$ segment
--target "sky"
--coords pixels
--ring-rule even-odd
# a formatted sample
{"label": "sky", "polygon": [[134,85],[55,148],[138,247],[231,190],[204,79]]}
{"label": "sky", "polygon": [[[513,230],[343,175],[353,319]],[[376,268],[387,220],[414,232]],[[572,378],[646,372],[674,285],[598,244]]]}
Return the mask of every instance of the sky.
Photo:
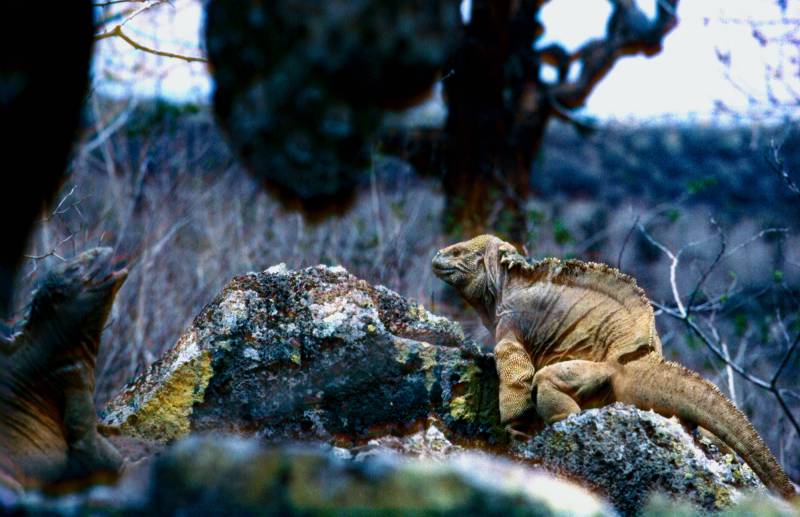
{"label": "sky", "polygon": [[[785,90],[786,83],[800,92],[800,62],[788,62],[800,58],[800,50],[785,56],[774,44],[763,48],[753,36],[750,23],[735,23],[730,20],[755,21],[762,32],[786,30],[787,25],[778,24],[782,14],[774,0],[681,0],[678,11],[679,25],[665,39],[663,52],[653,57],[628,57],[620,59],[614,68],[592,93],[583,114],[601,119],[708,118],[719,101],[736,113],[758,113],[766,102],[769,85],[773,95],[780,99],[798,97]],[[161,96],[177,101],[208,102],[212,89],[212,81],[204,64],[153,56],[134,50],[117,37],[98,41],[95,60],[96,87],[101,91],[121,95]],[[125,31],[140,43],[163,50],[194,56],[202,55],[202,6],[198,0],[175,0],[142,13],[125,24]],[[539,44],[558,41],[568,49],[575,49],[590,38],[602,36],[610,8],[608,0],[551,0],[542,10],[541,19],[547,29]],[[794,77],[777,81],[765,81],[766,64],[776,67],[781,63],[787,64]],[[800,19],[800,0],[789,0],[784,16]],[[636,0],[646,12],[654,13],[656,0]],[[462,15],[469,17],[469,0],[462,2]],[[718,58],[730,54],[730,67],[723,66]]]}

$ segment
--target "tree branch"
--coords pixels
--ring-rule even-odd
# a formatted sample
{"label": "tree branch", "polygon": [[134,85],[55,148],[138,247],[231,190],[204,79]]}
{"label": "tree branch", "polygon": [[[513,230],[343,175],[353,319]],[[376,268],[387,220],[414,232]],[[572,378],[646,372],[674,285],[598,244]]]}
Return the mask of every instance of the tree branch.
{"label": "tree branch", "polygon": [[581,64],[580,76],[574,82],[562,81],[551,88],[551,94],[558,104],[568,109],[575,109],[583,105],[596,84],[603,79],[619,58],[630,55],[641,54],[651,56],[659,52],[664,38],[677,24],[676,11],[678,0],[659,0],[656,19],[652,23],[637,6],[634,0],[613,0],[614,9],[608,23],[605,38],[592,40],[575,52],[570,59],[571,63],[577,62]]}
{"label": "tree branch", "polygon": [[[642,224],[637,227],[649,242],[668,256],[671,260],[670,271],[670,281],[676,308],[672,308],[652,300],[651,304],[663,313],[684,323],[691,332],[701,340],[711,352],[715,355],[729,368],[754,385],[767,391],[774,395],[783,411],[798,433],[800,433],[800,423],[792,414],[783,397],[784,393],[777,385],[779,379],[790,359],[800,343],[800,332],[796,337],[783,356],[779,365],[769,381],[756,376],[750,373],[743,367],[732,359],[723,347],[723,343],[719,337],[713,338],[707,335],[691,316],[693,308],[691,304],[700,284],[694,289],[688,306],[683,306],[677,286],[675,274],[682,252],[693,243],[683,247],[677,253],[673,253],[665,246],[648,233]],[[704,283],[712,271],[719,263],[721,258],[728,255],[724,253],[724,236],[722,245],[713,262],[711,267],[704,272],[699,282]]]}
{"label": "tree branch", "polygon": [[120,38],[134,48],[141,51],[159,56],[179,59],[188,62],[201,62],[206,63],[207,59],[200,57],[187,56],[179,54],[157,50],[143,45],[130,38],[128,35],[123,32],[121,25],[117,25],[109,31],[96,35],[94,39],[98,41],[109,38],[116,37]]}

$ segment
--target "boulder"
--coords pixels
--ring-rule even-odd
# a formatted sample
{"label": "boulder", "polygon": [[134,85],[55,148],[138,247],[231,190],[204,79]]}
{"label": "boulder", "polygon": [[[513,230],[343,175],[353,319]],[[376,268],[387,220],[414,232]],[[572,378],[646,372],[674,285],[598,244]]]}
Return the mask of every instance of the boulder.
{"label": "boulder", "polygon": [[511,449],[515,455],[543,465],[550,471],[580,481],[606,495],[622,514],[638,514],[651,496],[658,494],[677,496],[707,511],[718,511],[731,505],[745,492],[757,489],[766,496],[764,487],[750,468],[731,454],[724,454],[706,438],[692,437],[675,419],[667,419],[651,411],[644,411],[619,403],[597,409],[587,410],[545,428],[528,442],[515,442]]}
{"label": "boulder", "polygon": [[4,500],[0,492],[0,511],[35,514],[106,515],[316,515],[483,515],[568,516],[613,515],[612,509],[599,498],[576,484],[556,479],[545,472],[477,452],[461,452],[441,459],[405,458],[376,444],[373,453],[366,456],[354,455],[319,445],[298,445],[266,448],[259,439],[228,436],[208,435],[185,438],[172,445],[147,470],[143,482],[112,488],[97,488],[85,493],[66,497],[48,498],[35,495]]}
{"label": "boulder", "polygon": [[363,443],[372,438],[415,430],[431,417],[460,437],[493,446],[503,437],[498,428],[497,380],[491,355],[483,354],[475,343],[466,340],[459,325],[430,313],[422,306],[383,287],[375,287],[347,273],[343,268],[319,266],[293,272],[279,266],[234,278],[200,314],[178,340],[175,346],[109,404],[101,417],[105,425],[119,428],[123,434],[166,442],[195,431],[253,433],[268,439],[321,440],[342,445]]}
{"label": "boulder", "polygon": [[223,440],[212,438],[189,438],[175,447],[155,464],[150,504],[165,512],[218,509],[239,514],[273,514],[290,515],[363,513],[369,515],[390,513],[400,515],[524,515],[539,516],[562,515],[612,515],[610,509],[596,496],[572,483],[558,480],[549,475],[503,459],[477,453],[461,453],[442,461],[405,458],[379,450],[369,457],[344,458],[333,452],[305,446],[266,450],[251,440],[228,438]]}
{"label": "boulder", "polygon": [[684,499],[704,512],[728,507],[750,489],[764,495],[763,488],[747,465],[687,432],[676,421],[620,404],[586,411],[540,430],[531,440],[511,440],[498,425],[497,380],[492,356],[464,337],[459,325],[428,312],[424,307],[381,286],[373,286],[347,273],[343,268],[319,266],[290,272],[283,265],[234,278],[200,314],[168,353],[110,403],[102,418],[105,425],[117,428],[122,435],[167,443],[193,432],[218,432],[257,436],[268,442],[324,442],[335,456],[357,462],[376,456],[414,457],[424,461],[446,462],[474,450],[495,453],[515,462],[535,465],[564,478],[575,480],[606,496],[622,514],[638,514],[654,493]]}

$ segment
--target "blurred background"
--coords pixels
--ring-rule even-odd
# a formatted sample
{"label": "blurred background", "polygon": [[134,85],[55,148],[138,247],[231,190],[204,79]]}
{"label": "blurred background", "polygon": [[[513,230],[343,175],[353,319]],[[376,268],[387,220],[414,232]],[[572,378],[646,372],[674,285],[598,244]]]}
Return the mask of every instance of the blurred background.
{"label": "blurred background", "polygon": [[[471,123],[475,76],[468,69],[475,59],[447,61],[432,88],[409,105],[382,115],[366,166],[354,182],[353,201],[331,215],[308,217],[263,188],[260,176],[247,173],[228,137],[237,127],[221,128],[212,106],[215,84],[207,59],[204,6],[196,0],[97,2],[95,48],[80,141],[75,147],[64,186],[46,216],[37,222],[18,282],[16,308],[21,311],[40,272],[53,262],[97,244],[111,245],[135,264],[116,301],[99,360],[97,400],[100,406],[176,341],[181,331],[233,276],[284,262],[291,268],[339,263],[355,275],[421,301],[429,309],[462,322],[468,334],[490,347],[491,339],[478,320],[430,271],[430,258],[436,249],[482,230],[513,240],[533,257],[558,256],[607,262],[634,276],[657,305],[657,320],[667,357],[695,369],[719,385],[753,421],[794,480],[800,479],[800,441],[796,420],[800,414],[800,352],[789,354],[800,332],[800,189],[800,0],[636,1],[647,22],[656,25],[661,15],[677,17],[677,26],[663,25],[659,42],[634,49],[624,40],[602,74],[586,78],[597,43],[629,36],[641,19],[615,20],[633,1],[555,0],[535,7],[540,31],[497,67],[512,100],[502,96],[508,135],[523,135],[503,150],[518,154],[516,178],[495,163],[493,177],[477,185],[487,195],[476,204],[447,177],[460,165],[452,156],[483,144],[485,128],[464,137],[459,131]],[[480,41],[484,2],[463,1],[458,10],[464,38]],[[529,54],[537,59],[534,77],[512,71]],[[552,91],[544,121],[538,119],[541,101],[528,92]],[[581,59],[559,61],[565,53]]]}

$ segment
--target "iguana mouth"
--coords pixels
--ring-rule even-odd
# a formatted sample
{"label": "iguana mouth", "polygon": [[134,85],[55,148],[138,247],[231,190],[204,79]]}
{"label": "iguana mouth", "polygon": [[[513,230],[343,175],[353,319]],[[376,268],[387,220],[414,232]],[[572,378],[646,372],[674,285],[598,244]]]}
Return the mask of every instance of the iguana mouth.
{"label": "iguana mouth", "polygon": [[88,262],[83,272],[81,280],[86,287],[99,290],[111,288],[116,292],[128,276],[129,270],[124,259],[112,259],[112,254],[110,248],[101,248],[100,250],[91,250],[92,256],[87,256]]}
{"label": "iguana mouth", "polygon": [[432,268],[435,274],[440,277],[447,276],[451,274],[456,271],[456,268],[448,264],[444,258],[443,258],[441,253],[437,253],[432,260]]}

